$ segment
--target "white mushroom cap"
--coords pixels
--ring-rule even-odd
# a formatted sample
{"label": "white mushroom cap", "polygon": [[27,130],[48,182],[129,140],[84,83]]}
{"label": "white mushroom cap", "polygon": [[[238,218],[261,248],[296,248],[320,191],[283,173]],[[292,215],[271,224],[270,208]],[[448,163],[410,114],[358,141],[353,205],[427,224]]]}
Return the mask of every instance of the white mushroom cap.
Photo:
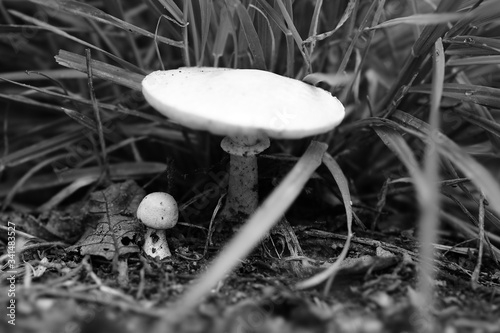
{"label": "white mushroom cap", "polygon": [[146,226],[153,229],[168,229],[174,227],[178,220],[178,207],[176,201],[170,194],[162,192],[153,192],[144,197],[137,210],[137,218]]}
{"label": "white mushroom cap", "polygon": [[215,134],[227,136],[240,135],[266,135],[273,138],[290,139],[306,137],[326,132],[334,128],[343,120],[345,112],[342,103],[328,92],[298,80],[288,78],[266,71],[247,69],[235,69],[192,67],[154,72],[146,76],[142,83],[142,91],[148,103],[161,113],[175,121],[190,128],[208,131]]}

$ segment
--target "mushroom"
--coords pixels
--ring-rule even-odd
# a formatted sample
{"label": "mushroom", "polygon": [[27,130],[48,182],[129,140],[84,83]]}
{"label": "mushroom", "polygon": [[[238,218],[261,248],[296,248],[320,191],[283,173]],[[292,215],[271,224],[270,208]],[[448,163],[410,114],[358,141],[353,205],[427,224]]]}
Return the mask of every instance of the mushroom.
{"label": "mushroom", "polygon": [[208,131],[214,134],[225,136],[220,146],[230,154],[229,176],[226,203],[220,216],[223,220],[238,221],[253,213],[258,205],[258,179],[256,155],[269,147],[269,138],[284,139],[297,139],[326,132],[334,128],[344,119],[344,108],[340,101],[328,92],[300,81],[262,70],[192,67],[154,72],[146,76],[142,83],[142,91],[148,103],[165,116],[189,128]]}
{"label": "mushroom", "polygon": [[178,220],[178,207],[176,201],[170,194],[162,192],[153,192],[144,197],[139,205],[136,213],[137,217],[147,228],[145,236],[143,249],[149,257],[163,259],[172,255],[167,242],[165,229],[169,229],[175,226]]}

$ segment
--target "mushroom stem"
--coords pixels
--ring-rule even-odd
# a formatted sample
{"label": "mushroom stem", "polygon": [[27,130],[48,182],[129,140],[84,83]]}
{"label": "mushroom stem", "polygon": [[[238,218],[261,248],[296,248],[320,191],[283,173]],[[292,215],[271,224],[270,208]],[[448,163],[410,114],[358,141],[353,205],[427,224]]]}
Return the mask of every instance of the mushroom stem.
{"label": "mushroom stem", "polygon": [[258,170],[256,153],[257,154],[266,149],[269,145],[269,139],[266,137],[252,136],[248,137],[237,136],[227,137],[222,141],[221,146],[224,150],[230,154],[229,177],[226,201],[224,208],[220,216],[224,220],[236,222],[246,218],[255,211],[258,206]]}
{"label": "mushroom stem", "polygon": [[155,229],[148,227],[145,236],[143,249],[147,255],[153,258],[158,257],[160,260],[171,256],[171,252],[170,252],[166,237],[166,233],[165,230]]}

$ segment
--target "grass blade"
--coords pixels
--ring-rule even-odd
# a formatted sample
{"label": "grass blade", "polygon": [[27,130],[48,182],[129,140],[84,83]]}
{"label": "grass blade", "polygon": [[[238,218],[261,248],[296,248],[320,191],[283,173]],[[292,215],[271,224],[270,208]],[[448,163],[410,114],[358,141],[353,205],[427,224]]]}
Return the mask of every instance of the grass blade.
{"label": "grass blade", "polygon": [[[490,203],[490,207],[498,214],[500,214],[500,185],[487,169],[462,149],[453,141],[441,133],[436,138],[437,148],[440,154],[456,165],[463,173],[463,174],[473,182],[477,188],[484,192]],[[393,116],[401,122],[401,125],[397,125],[397,127],[423,140],[427,140],[430,132],[427,124],[419,119],[414,117],[409,114],[400,111],[396,111]],[[384,121],[384,124],[390,124],[390,122]]]}
{"label": "grass blade", "polygon": [[183,43],[179,41],[175,41],[171,39],[160,36],[156,36],[152,33],[125,21],[121,20],[85,3],[68,0],[29,0],[30,2],[53,9],[54,10],[61,11],[69,14],[87,18],[106,24],[114,26],[128,32],[133,32],[172,46],[181,48],[183,47]]}
{"label": "grass blade", "polygon": [[[500,108],[500,89],[477,85],[450,83],[445,83],[443,87],[443,96],[453,98],[465,102],[473,103],[494,108]],[[433,91],[430,85],[426,84],[427,85],[421,85],[410,88],[409,92],[414,93],[420,93],[429,94]]]}
{"label": "grass blade", "polygon": [[439,220],[440,200],[439,175],[439,158],[436,139],[439,134],[439,112],[442,95],[445,70],[445,64],[444,51],[441,39],[439,37],[434,46],[432,85],[429,126],[430,131],[425,154],[424,169],[424,185],[419,193],[420,216],[419,221],[420,230],[419,239],[421,247],[420,252],[421,263],[419,273],[419,286],[421,299],[418,305],[424,318],[428,318],[430,314],[427,306],[434,304],[433,289],[435,275],[434,264],[433,265],[435,255],[432,244],[436,243]]}
{"label": "grass blade", "polygon": [[347,221],[346,221],[348,233],[347,234],[347,238],[341,253],[333,264],[320,273],[304,281],[299,282],[295,286],[296,289],[304,289],[315,286],[328,279],[327,284],[325,288],[325,292],[328,292],[335,276],[342,262],[345,258],[350,247],[350,242],[353,235],[352,230],[352,225],[353,213],[351,203],[351,197],[348,182],[340,167],[333,157],[329,154],[325,153],[322,161],[331,173],[336,182],[341,194],[346,212]]}
{"label": "grass blade", "polygon": [[55,34],[63,37],[83,45],[101,52],[115,61],[124,67],[139,73],[143,72],[143,70],[136,66],[98,47],[79,38],[73,36],[56,27],[51,25],[47,23],[23,14],[19,12],[11,10],[10,12],[15,16],[21,19],[34,24],[54,33]]}
{"label": "grass blade", "polygon": [[176,316],[184,314],[197,304],[201,299],[207,295],[210,291],[226,274],[237,266],[262,239],[278,221],[302,190],[304,186],[316,169],[321,163],[323,155],[327,148],[326,144],[313,141],[307,150],[297,163],[280,184],[268,197],[251,217],[244,224],[206,271],[198,280],[181,298],[176,306],[168,309],[169,315],[173,310]]}
{"label": "grass blade", "polygon": [[372,27],[368,28],[368,30],[393,27],[401,24],[416,25],[434,25],[446,23],[456,21],[463,17],[464,15],[460,13],[431,13],[429,14],[417,14],[409,16],[392,19],[376,25]]}
{"label": "grass blade", "polygon": [[[144,75],[128,71],[112,65],[92,59],[91,64],[94,76],[132,89],[138,91],[142,91],[141,83]],[[85,57],[80,55],[63,50],[60,50],[58,55],[55,58],[60,65],[86,73],[87,71],[86,61]]]}
{"label": "grass blade", "polygon": [[258,69],[265,70],[266,68],[264,53],[261,46],[259,38],[252,21],[247,10],[239,0],[226,0],[227,6],[235,10],[239,20],[246,40],[254,61],[254,68]]}

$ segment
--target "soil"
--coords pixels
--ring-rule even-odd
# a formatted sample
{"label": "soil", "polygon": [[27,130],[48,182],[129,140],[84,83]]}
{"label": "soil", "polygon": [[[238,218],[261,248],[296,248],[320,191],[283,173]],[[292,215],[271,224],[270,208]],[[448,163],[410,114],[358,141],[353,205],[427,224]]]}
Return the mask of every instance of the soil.
{"label": "soil", "polygon": [[[302,290],[295,288],[296,284],[321,271],[335,260],[341,251],[345,240],[342,230],[328,231],[325,223],[294,223],[294,229],[304,252],[304,257],[289,257],[283,240],[277,236],[264,242],[204,300],[184,318],[173,318],[169,307],[205,269],[230,236],[223,232],[215,233],[212,245],[206,247],[206,231],[187,224],[178,225],[168,238],[174,256],[161,261],[145,257],[141,251],[129,251],[117,260],[115,256],[110,260],[102,256],[82,253],[76,247],[68,248],[63,240],[31,241],[15,259],[25,264],[16,269],[15,312],[15,327],[2,318],[0,332],[62,332],[66,333],[107,332],[374,332],[500,332],[500,270],[492,258],[485,253],[478,283],[470,283],[477,257],[472,251],[440,251],[436,260],[438,271],[435,284],[435,305],[429,309],[431,317],[423,317],[414,305],[419,296],[416,284],[418,265],[418,246],[411,233],[398,231],[380,233],[356,230],[347,259],[330,286],[324,283]],[[46,227],[53,221],[86,221],[82,215],[89,214],[89,206],[82,210],[53,212],[43,219],[25,214],[12,213],[1,215],[1,225],[8,227],[8,222],[16,223],[16,230],[40,234],[40,229],[55,231]],[[9,302],[6,264],[2,273],[2,305]],[[131,236],[130,244],[142,241]],[[1,239],[7,245],[6,230]],[[1,254],[6,254],[9,248],[0,248]],[[73,223],[80,226],[74,233],[81,233],[81,224]],[[26,221],[37,221],[36,227]]]}

